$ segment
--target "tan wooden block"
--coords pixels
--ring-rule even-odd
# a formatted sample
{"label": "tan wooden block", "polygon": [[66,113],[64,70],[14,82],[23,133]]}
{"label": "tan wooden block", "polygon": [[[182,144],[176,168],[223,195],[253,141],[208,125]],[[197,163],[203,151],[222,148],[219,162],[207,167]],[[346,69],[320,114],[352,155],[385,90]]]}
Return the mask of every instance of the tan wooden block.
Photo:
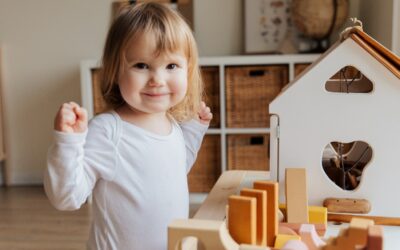
{"label": "tan wooden block", "polygon": [[263,246],[250,245],[246,244],[242,244],[239,246],[239,250],[272,250],[269,247]]}
{"label": "tan wooden block", "polygon": [[339,198],[328,198],[323,201],[323,206],[327,208],[328,212],[337,213],[356,213],[365,214],[369,213],[371,209],[371,205],[369,201],[365,199],[359,199]]}
{"label": "tan wooden block", "polygon": [[306,182],[306,170],[303,168],[287,168],[286,171],[285,182],[286,190],[285,188],[287,212],[286,213],[287,223],[309,223],[308,210],[307,183]]}
{"label": "tan wooden block", "polygon": [[280,225],[279,224],[278,234],[293,235],[298,235],[298,233],[297,233],[292,229],[288,227]]}
{"label": "tan wooden block", "polygon": [[353,246],[357,245],[360,246],[364,246],[367,244],[368,228],[374,224],[373,220],[364,219],[360,218],[353,218],[350,223],[350,226],[348,230],[349,244],[353,244]]}
{"label": "tan wooden block", "polygon": [[266,246],[266,241],[267,219],[267,194],[265,190],[260,190],[245,188],[243,188],[240,193],[241,196],[251,197],[256,198],[257,208],[257,229],[256,244],[262,246]]}
{"label": "tan wooden block", "polygon": [[[181,241],[189,239],[186,237],[195,237],[201,246],[205,249],[238,250],[239,246],[229,235],[226,226],[225,222],[221,221],[208,220],[186,219],[178,219],[171,222],[168,226],[168,250],[182,249],[183,245],[186,247],[192,247],[192,244],[189,245]],[[195,245],[195,249],[197,249],[197,245]]]}
{"label": "tan wooden block", "polygon": [[249,171],[240,171],[227,171],[223,173],[214,186],[209,194],[196,213],[193,218],[198,219],[217,220],[224,221],[226,214],[226,206],[228,201],[228,197],[235,194],[239,193],[240,185]]}
{"label": "tan wooden block", "polygon": [[228,212],[228,228],[229,232],[234,240],[239,244],[256,244],[256,236],[257,230],[256,223],[257,207],[256,198],[241,196],[233,195],[229,197],[228,202],[229,209]]}
{"label": "tan wooden block", "polygon": [[[295,231],[295,232],[299,234],[299,231],[302,224],[298,223],[290,223],[283,222],[279,223],[279,226],[282,226],[287,227]],[[327,225],[325,224],[311,224],[315,227],[317,234],[321,237],[323,237],[324,236],[327,229]]]}
{"label": "tan wooden block", "polygon": [[278,234],[278,183],[271,181],[255,181],[253,185],[254,189],[266,190],[267,194],[267,227],[266,236],[267,246],[272,247],[274,246],[275,238]]}
{"label": "tan wooden block", "polygon": [[368,227],[368,231],[367,246],[366,250],[382,250],[383,248],[383,230],[382,226],[374,225]]}

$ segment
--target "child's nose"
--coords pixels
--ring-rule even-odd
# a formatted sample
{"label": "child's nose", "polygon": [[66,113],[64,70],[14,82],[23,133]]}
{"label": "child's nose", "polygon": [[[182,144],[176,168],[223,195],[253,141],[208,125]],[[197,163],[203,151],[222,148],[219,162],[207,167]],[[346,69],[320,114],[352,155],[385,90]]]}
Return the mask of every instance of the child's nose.
{"label": "child's nose", "polygon": [[162,74],[161,72],[154,72],[151,76],[151,77],[148,83],[149,86],[154,87],[163,86],[165,83],[165,79]]}

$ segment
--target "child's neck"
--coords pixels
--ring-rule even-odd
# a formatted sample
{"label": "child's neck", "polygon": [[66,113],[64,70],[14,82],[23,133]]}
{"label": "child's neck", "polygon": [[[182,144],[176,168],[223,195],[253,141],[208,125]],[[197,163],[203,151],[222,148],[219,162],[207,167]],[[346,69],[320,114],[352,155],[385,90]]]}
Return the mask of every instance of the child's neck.
{"label": "child's neck", "polygon": [[132,109],[126,105],[122,106],[115,111],[118,113],[122,120],[135,125],[156,134],[162,135],[166,135],[170,134],[172,127],[171,122],[166,112],[154,113],[147,113]]}

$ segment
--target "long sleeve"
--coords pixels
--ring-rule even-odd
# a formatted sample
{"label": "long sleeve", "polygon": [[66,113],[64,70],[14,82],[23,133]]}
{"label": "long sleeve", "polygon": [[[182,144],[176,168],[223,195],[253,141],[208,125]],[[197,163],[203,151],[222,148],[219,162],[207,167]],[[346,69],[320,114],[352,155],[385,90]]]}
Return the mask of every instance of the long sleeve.
{"label": "long sleeve", "polygon": [[49,149],[47,157],[47,167],[44,174],[44,185],[46,193],[52,204],[57,208],[61,210],[71,210],[78,209],[86,200],[91,193],[96,181],[101,178],[106,179],[112,179],[116,165],[116,155],[115,144],[112,139],[113,129],[109,122],[105,119],[97,117],[90,122],[89,128],[87,133],[77,134],[71,134],[54,131],[54,143]]}
{"label": "long sleeve", "polygon": [[204,136],[208,128],[208,125],[201,124],[199,121],[193,119],[187,122],[181,123],[180,126],[182,130],[185,141],[186,151],[187,160],[186,165],[187,172],[189,172],[195,161],[202,142]]}

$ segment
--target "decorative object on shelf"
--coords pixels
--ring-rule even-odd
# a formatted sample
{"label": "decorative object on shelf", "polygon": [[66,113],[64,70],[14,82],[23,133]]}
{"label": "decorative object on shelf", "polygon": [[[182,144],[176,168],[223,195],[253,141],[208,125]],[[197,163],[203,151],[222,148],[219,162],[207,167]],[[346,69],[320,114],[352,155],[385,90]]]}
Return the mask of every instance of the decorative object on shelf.
{"label": "decorative object on shelf", "polygon": [[292,19],[294,24],[301,33],[306,37],[314,39],[317,43],[316,48],[308,52],[320,53],[326,50],[329,46],[329,38],[333,31],[341,27],[344,23],[348,16],[348,0],[292,0],[291,10],[292,8]]}
{"label": "decorative object on shelf", "polygon": [[286,36],[290,17],[289,10],[289,0],[244,0],[244,5],[245,13],[244,17],[245,21],[245,53],[275,53],[279,52],[280,47]]}

